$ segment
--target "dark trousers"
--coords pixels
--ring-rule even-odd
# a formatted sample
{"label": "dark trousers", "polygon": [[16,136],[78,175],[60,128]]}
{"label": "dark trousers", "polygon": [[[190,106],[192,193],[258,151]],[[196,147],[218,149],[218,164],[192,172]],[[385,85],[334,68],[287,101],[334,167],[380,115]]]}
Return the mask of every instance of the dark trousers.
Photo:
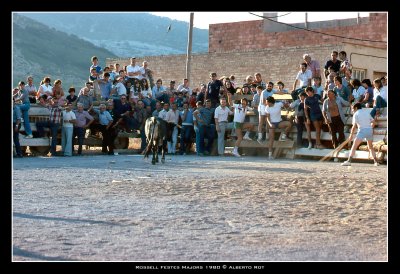
{"label": "dark trousers", "polygon": [[297,116],[297,122],[295,123],[297,130],[297,146],[301,147],[302,145],[302,137],[305,126],[305,121],[304,116]]}
{"label": "dark trousers", "polygon": [[[212,146],[215,136],[215,125],[213,124],[209,125],[198,125],[200,138],[199,143],[199,151],[197,152],[204,153],[205,150],[206,151],[210,153],[211,153]],[[206,138],[208,139],[207,146],[208,147],[204,148],[204,139]]]}
{"label": "dark trousers", "polygon": [[51,145],[50,151],[53,155],[54,154],[56,153],[57,137],[58,131],[60,124],[51,122],[49,120],[47,121],[41,121],[36,123],[37,131],[39,135],[39,137],[43,137],[45,136],[44,127],[50,128],[52,140]]}
{"label": "dark trousers", "polygon": [[73,152],[74,150],[74,140],[77,135],[78,141],[78,154],[79,156],[82,152],[82,148],[85,136],[86,129],[81,127],[74,127],[73,132],[72,150]]}
{"label": "dark trousers", "polygon": [[182,125],[180,139],[180,154],[185,153],[186,149],[185,143],[191,143],[192,137],[193,126],[191,125]]}
{"label": "dark trousers", "polygon": [[[345,141],[344,129],[344,125],[340,117],[340,114],[339,116],[331,117],[331,123],[328,124],[329,130],[332,136],[331,138],[332,140],[333,147],[336,148],[340,145],[339,144]],[[337,139],[337,132],[339,135],[339,139]]]}
{"label": "dark trousers", "polygon": [[114,141],[116,137],[115,130],[111,125],[109,128],[110,129],[107,129],[107,125],[98,125],[99,128],[103,138],[102,141],[102,152],[110,154],[113,154],[114,152]]}
{"label": "dark trousers", "polygon": [[166,126],[166,138],[167,142],[172,142],[172,135],[175,125],[174,123],[168,123],[167,121]]}
{"label": "dark trousers", "polygon": [[13,141],[14,143],[17,156],[22,156],[21,146],[20,145],[19,138],[19,134],[20,124],[17,129],[16,127],[16,123],[13,123]]}

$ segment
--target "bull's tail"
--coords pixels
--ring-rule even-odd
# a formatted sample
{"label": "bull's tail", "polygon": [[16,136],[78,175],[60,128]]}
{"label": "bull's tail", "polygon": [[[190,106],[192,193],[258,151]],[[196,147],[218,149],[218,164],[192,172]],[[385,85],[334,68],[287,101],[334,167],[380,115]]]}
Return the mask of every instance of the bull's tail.
{"label": "bull's tail", "polygon": [[149,155],[152,150],[152,142],[149,142],[143,153],[144,153],[144,158],[148,158]]}

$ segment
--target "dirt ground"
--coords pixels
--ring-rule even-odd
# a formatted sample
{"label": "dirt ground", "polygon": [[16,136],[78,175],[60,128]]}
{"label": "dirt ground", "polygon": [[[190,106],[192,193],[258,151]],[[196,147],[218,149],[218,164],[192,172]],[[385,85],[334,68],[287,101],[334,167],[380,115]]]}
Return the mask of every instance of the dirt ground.
{"label": "dirt ground", "polygon": [[299,159],[291,160],[281,159],[271,160],[261,157],[224,157],[168,156],[165,164],[153,165],[139,155],[122,155],[116,156],[91,155],[80,157],[29,157],[13,160],[13,182],[12,205],[13,214],[12,233],[13,261],[200,261],[388,261],[387,194],[387,165],[374,167],[372,163],[353,163],[351,168],[343,167],[338,163]]}

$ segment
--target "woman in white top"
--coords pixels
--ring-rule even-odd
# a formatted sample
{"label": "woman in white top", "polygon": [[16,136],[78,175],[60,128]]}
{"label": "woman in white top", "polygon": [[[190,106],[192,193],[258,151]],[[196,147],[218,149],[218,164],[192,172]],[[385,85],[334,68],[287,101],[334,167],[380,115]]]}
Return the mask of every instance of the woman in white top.
{"label": "woman in white top", "polygon": [[360,102],[362,101],[364,97],[363,97],[366,91],[366,90],[362,85],[359,79],[353,79],[352,81],[351,79],[351,84],[354,88],[352,94],[353,98],[354,96],[354,101],[355,103]]}
{"label": "woman in white top", "polygon": [[373,118],[375,118],[381,114],[381,109],[387,107],[387,86],[383,86],[383,84],[380,78],[378,78],[374,80],[374,87],[375,87],[373,91],[373,109],[370,114]]}
{"label": "woman in white top", "polygon": [[[248,101],[245,97],[241,99],[241,104],[234,104],[231,100],[232,95],[228,92],[228,102],[230,106],[233,106],[234,110],[234,118],[233,123],[237,138],[234,149],[232,153],[232,154],[237,157],[241,157],[238,151],[238,147],[240,146],[241,142],[243,139],[242,131],[245,127],[244,122],[246,115],[247,111],[251,109],[246,105],[248,105]],[[246,139],[250,139],[248,135],[249,135],[250,131],[246,131],[245,137],[246,135]]]}
{"label": "woman in white top", "polygon": [[37,98],[39,99],[42,95],[46,95],[49,100],[52,97],[53,93],[53,88],[50,84],[51,81],[49,77],[45,77],[43,80],[43,84],[40,85],[38,92]]}

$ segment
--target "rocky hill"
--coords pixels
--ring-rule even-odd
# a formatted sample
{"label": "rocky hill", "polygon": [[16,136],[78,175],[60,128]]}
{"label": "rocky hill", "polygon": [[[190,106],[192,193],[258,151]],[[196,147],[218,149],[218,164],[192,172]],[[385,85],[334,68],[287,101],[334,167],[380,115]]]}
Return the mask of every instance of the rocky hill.
{"label": "rocky hill", "polygon": [[[120,57],[165,55],[186,53],[187,47],[188,27],[189,23],[170,19],[166,17],[157,16],[146,13],[113,13],[109,12],[103,13],[93,13],[83,12],[81,13],[21,13],[23,15],[66,33],[73,34],[98,46],[105,48]],[[193,28],[193,34],[192,49],[194,53],[204,52],[208,52],[208,30]]]}
{"label": "rocky hill", "polygon": [[57,79],[62,79],[64,89],[68,89],[72,85],[78,87],[82,86],[89,76],[89,68],[91,64],[90,58],[94,55],[99,57],[100,65],[104,66],[106,57],[117,57],[117,55],[103,48],[97,46],[72,34],[68,34],[64,32],[56,30],[34,20],[18,14],[13,14],[13,27],[12,31],[13,39],[13,86],[17,85],[18,81],[26,81],[27,75],[33,75],[37,87],[42,78],[49,75],[53,83]]}

